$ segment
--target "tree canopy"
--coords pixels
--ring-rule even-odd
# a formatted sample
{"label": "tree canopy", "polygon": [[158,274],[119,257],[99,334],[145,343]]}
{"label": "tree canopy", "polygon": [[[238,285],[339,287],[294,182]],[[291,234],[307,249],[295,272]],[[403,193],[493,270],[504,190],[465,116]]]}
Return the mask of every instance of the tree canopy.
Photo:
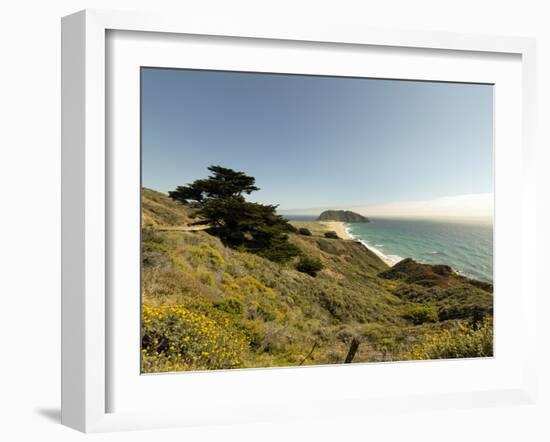
{"label": "tree canopy", "polygon": [[287,261],[298,254],[299,250],[289,242],[287,233],[292,229],[291,225],[282,217],[276,213],[277,206],[248,202],[244,196],[260,189],[255,184],[255,178],[247,175],[243,172],[237,171],[219,166],[211,166],[207,168],[211,173],[207,178],[196,180],[192,183],[184,186],[178,186],[174,191],[168,192],[171,198],[183,204],[191,204],[197,207],[197,214],[200,219],[196,224],[203,224],[209,226],[208,232],[217,236],[227,245],[233,247],[242,247],[249,251],[256,253],[274,261],[281,262]]}

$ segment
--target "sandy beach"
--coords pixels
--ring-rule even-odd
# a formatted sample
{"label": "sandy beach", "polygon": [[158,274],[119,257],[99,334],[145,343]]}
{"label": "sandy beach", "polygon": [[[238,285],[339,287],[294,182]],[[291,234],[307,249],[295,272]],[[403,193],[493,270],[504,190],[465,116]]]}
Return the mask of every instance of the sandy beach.
{"label": "sandy beach", "polygon": [[[336,232],[340,238],[348,240],[358,240],[354,238],[346,231],[344,222],[330,221],[332,222],[322,222],[327,228]],[[359,241],[367,248],[377,255],[377,256],[389,266],[392,266],[397,263],[377,249],[364,243],[363,241]]]}
{"label": "sandy beach", "polygon": [[353,239],[347,232],[345,228],[345,223],[343,222],[332,221],[328,222],[323,221],[322,223],[330,230],[335,231],[340,238],[348,240]]}
{"label": "sandy beach", "polygon": [[309,229],[313,234],[322,236],[327,231],[332,231],[336,232],[339,238],[346,240],[352,240],[357,241],[377,255],[378,257],[390,267],[394,265],[397,261],[390,258],[374,247],[366,244],[366,242],[353,237],[346,231],[345,224],[347,223],[336,221],[292,221],[293,225],[298,228],[303,227]]}

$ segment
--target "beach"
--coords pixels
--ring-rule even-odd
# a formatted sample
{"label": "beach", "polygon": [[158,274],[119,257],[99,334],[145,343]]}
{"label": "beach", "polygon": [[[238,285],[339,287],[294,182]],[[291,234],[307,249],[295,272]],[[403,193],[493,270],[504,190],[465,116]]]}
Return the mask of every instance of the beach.
{"label": "beach", "polygon": [[392,259],[384,254],[379,250],[369,245],[364,241],[356,238],[350,234],[346,227],[346,223],[334,221],[328,222],[321,222],[330,230],[335,231],[340,238],[347,240],[354,240],[359,242],[374,253],[386,264],[391,267],[399,260]]}
{"label": "beach", "polygon": [[354,239],[347,231],[345,227],[345,223],[344,222],[332,221],[322,221],[324,222],[320,222],[326,226],[328,230],[336,232],[339,237],[343,239],[349,240]]}

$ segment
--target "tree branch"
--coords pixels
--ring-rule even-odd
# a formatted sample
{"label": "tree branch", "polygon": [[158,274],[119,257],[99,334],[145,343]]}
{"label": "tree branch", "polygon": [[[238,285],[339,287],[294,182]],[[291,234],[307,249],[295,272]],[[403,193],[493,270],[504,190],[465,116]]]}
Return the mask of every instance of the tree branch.
{"label": "tree branch", "polygon": [[304,362],[312,355],[318,344],[318,343],[316,340],[313,345],[311,350],[310,351],[303,359],[300,363],[299,365],[303,365]]}

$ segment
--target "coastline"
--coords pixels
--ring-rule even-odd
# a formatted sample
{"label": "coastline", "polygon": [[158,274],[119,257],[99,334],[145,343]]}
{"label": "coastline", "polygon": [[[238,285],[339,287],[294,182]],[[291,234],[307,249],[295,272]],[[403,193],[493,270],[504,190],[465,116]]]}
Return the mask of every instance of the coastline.
{"label": "coastline", "polygon": [[346,240],[351,240],[355,239],[348,231],[344,222],[336,221],[321,221],[321,223],[325,225],[328,229],[333,231],[336,232],[339,237]]}
{"label": "coastline", "polygon": [[[405,258],[410,258],[421,264],[434,265],[447,265],[451,267],[454,273],[480,282],[494,283],[491,274],[486,274],[490,264],[484,264],[484,255],[475,255],[476,249],[473,247],[466,249],[465,254],[473,252],[473,261],[464,263],[464,255],[454,254],[453,245],[452,241],[449,242],[449,248],[450,252],[447,251],[445,242],[420,242],[420,252],[418,249],[410,250],[412,247],[407,247],[407,241],[401,249],[394,244],[392,252],[389,252],[383,245],[387,243],[383,235],[365,235],[369,230],[355,225],[351,223],[344,223],[348,235],[354,240],[359,242],[375,254],[390,267],[392,267]],[[420,241],[426,238],[420,235]],[[459,229],[453,225],[453,229]],[[398,255],[399,251],[404,254]],[[405,236],[404,240],[409,239]],[[357,231],[357,235],[353,234]]]}
{"label": "coastline", "polygon": [[365,247],[374,253],[387,265],[391,267],[401,260],[401,257],[390,257],[381,252],[380,250],[370,245],[365,241],[357,238],[351,234],[349,227],[346,222],[334,221],[323,221],[322,223],[328,228],[336,232],[339,237],[345,240],[351,240],[356,241],[360,243]]}
{"label": "coastline", "polygon": [[353,240],[358,242],[368,249],[374,253],[386,264],[391,267],[398,263],[402,258],[398,256],[389,256],[385,254],[381,251],[375,247],[371,246],[367,241],[361,239],[357,239],[350,231],[349,226],[345,225],[347,224],[342,222],[340,223],[345,233],[342,237],[345,239]]}

